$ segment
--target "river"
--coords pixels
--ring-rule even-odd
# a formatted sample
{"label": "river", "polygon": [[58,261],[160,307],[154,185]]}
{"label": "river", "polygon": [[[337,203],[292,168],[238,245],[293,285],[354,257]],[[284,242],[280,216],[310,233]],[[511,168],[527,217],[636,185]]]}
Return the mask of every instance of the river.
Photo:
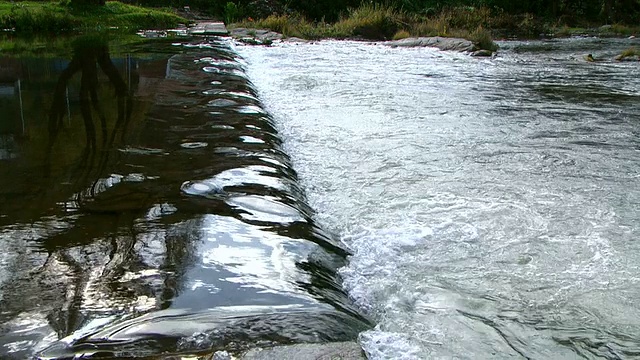
{"label": "river", "polygon": [[228,39],[183,38],[146,40],[138,38],[108,40],[88,35],[38,48],[38,44],[17,42],[14,47],[27,49],[0,58],[0,167],[0,359],[163,358],[206,356],[218,350],[236,354],[260,346],[352,340],[371,325],[342,290],[335,270],[345,265],[346,253],[335,237],[316,226],[270,116],[266,113],[245,73],[245,62],[231,49]]}
{"label": "river", "polygon": [[[358,341],[370,359],[572,359],[579,358],[628,359],[640,357],[640,246],[636,241],[640,232],[640,129],[640,68],[637,62],[612,61],[621,50],[640,43],[637,39],[574,39],[500,43],[501,51],[492,59],[426,48],[390,48],[381,44],[346,41],[277,43],[269,47],[241,46],[226,38],[106,39],[88,36],[37,45],[17,42],[0,59],[0,348],[2,359],[145,358],[207,357],[218,350],[238,355],[249,349],[283,344]],[[596,62],[583,60],[591,52]]]}
{"label": "river", "polygon": [[[359,335],[359,341],[371,359],[483,359],[506,358],[553,359],[597,358],[620,359],[640,357],[640,227],[640,67],[637,62],[616,62],[611,59],[623,49],[640,43],[639,39],[608,39],[584,38],[523,42],[502,42],[498,57],[485,59],[427,48],[390,48],[380,44],[328,41],[307,44],[285,43],[270,47],[238,47],[249,66],[249,74],[268,110],[272,113],[319,225],[336,234],[353,254],[340,274],[351,298],[378,324]],[[583,60],[591,52],[596,62]]]}

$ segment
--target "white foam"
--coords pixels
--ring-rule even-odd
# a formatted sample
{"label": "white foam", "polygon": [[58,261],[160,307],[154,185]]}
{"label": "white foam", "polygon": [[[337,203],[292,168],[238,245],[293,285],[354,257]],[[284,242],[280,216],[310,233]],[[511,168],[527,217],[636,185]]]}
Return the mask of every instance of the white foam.
{"label": "white foam", "polygon": [[[464,55],[415,49],[390,49],[377,45],[343,42],[323,42],[316,44],[278,45],[268,48],[243,47],[239,50],[249,63],[249,75],[274,118],[311,205],[317,212],[314,220],[338,235],[353,253],[348,266],[340,270],[346,289],[355,302],[378,322],[377,327],[360,335],[360,341],[370,359],[465,358],[474,353],[480,358],[522,356],[517,352],[535,350],[533,358],[549,358],[551,354],[567,354],[567,349],[553,340],[553,331],[541,331],[525,324],[542,322],[551,329],[555,316],[563,319],[565,327],[582,326],[584,319],[567,315],[572,300],[592,294],[582,305],[587,313],[598,313],[613,291],[627,302],[637,291],[627,291],[636,281],[637,265],[618,250],[634,243],[635,227],[620,229],[618,211],[626,212],[628,225],[637,220],[630,198],[638,199],[638,190],[627,189],[624,196],[597,193],[606,180],[608,188],[618,186],[615,180],[577,176],[578,172],[597,167],[596,173],[628,176],[613,158],[595,163],[582,156],[533,142],[539,131],[553,131],[570,123],[541,116],[536,109],[516,107],[522,93],[500,94],[503,84],[494,79],[512,79],[514,73],[531,71],[513,63],[478,62]],[[585,164],[582,170],[573,166],[565,175],[562,162],[551,161],[570,157]],[[508,333],[527,348],[516,351],[504,336]],[[602,328],[618,328],[601,317],[593,320]],[[633,318],[633,307],[613,307]],[[504,111],[496,118],[496,103],[515,112]],[[487,92],[497,97],[495,102],[484,99]],[[522,123],[524,117],[547,120]]]}
{"label": "white foam", "polygon": [[413,342],[404,334],[375,330],[373,331],[366,331],[360,334],[358,341],[363,347],[369,359],[383,359],[406,360],[417,360],[421,359],[420,354],[421,350],[419,346]]}

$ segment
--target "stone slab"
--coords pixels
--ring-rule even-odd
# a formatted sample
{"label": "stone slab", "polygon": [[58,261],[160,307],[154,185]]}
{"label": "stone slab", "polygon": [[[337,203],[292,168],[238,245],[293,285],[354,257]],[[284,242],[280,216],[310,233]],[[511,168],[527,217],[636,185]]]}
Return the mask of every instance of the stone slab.
{"label": "stone slab", "polygon": [[268,30],[260,29],[236,28],[230,30],[230,35],[236,38],[244,38],[249,37],[254,38],[261,41],[269,41],[280,40],[284,37],[282,34]]}
{"label": "stone slab", "polygon": [[383,44],[393,47],[434,47],[443,50],[449,50],[465,52],[473,52],[477,49],[474,43],[468,40],[459,38],[431,37],[420,37],[416,38],[408,38],[400,40],[384,42]]}
{"label": "stone slab", "polygon": [[338,343],[315,344],[301,344],[262,349],[252,349],[240,358],[243,360],[271,360],[275,359],[284,360],[366,360],[366,357],[361,347],[355,342],[336,342]]}
{"label": "stone slab", "polygon": [[200,22],[189,28],[188,33],[192,35],[198,35],[207,36],[205,35],[214,36],[225,36],[229,34],[228,30],[223,22]]}

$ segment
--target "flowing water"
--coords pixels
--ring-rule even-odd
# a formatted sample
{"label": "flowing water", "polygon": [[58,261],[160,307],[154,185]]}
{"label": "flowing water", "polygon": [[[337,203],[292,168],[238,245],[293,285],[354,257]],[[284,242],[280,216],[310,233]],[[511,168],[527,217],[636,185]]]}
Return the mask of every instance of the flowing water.
{"label": "flowing water", "polygon": [[[574,39],[539,42],[504,42],[499,57],[484,59],[426,48],[395,48],[360,42],[279,43],[271,47],[234,47],[228,38],[115,41],[86,37],[19,52],[0,58],[0,359],[26,359],[34,356],[45,359],[125,357],[160,358],[210,354],[221,349],[238,354],[252,347],[307,342],[358,340],[371,359],[593,358],[622,359],[640,357],[640,246],[638,242],[640,214],[640,65],[610,60],[638,39]],[[583,60],[591,52],[596,62]]]}
{"label": "flowing water", "polygon": [[[358,339],[371,359],[487,359],[492,358],[570,359],[583,358],[626,359],[640,356],[640,63],[612,61],[621,50],[640,43],[639,39],[583,39],[504,43],[497,58],[483,59],[426,48],[390,48],[380,44],[352,42],[284,43],[271,47],[238,47],[249,66],[249,76],[275,119],[319,225],[338,235],[353,253],[347,266],[339,270],[351,298],[378,324]],[[583,60],[591,52],[596,62]]]}
{"label": "flowing water", "polygon": [[150,41],[138,39],[125,45],[93,37],[81,37],[65,43],[0,58],[0,285],[0,359],[126,358],[130,357],[159,358],[182,355],[205,355],[221,349],[236,354],[249,348],[279,344],[352,340],[370,325],[344,293],[335,271],[345,264],[346,252],[335,238],[316,226],[269,114],[264,111],[246,74],[244,61],[229,47],[228,39],[173,39]]}

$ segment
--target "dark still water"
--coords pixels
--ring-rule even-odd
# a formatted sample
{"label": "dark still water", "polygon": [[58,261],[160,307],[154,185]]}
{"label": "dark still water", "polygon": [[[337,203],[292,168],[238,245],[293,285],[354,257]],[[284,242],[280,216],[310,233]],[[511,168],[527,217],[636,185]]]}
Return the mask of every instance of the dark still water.
{"label": "dark still water", "polygon": [[147,356],[179,354],[204,354],[223,349],[234,353],[258,345],[355,339],[368,325],[346,298],[335,271],[345,264],[346,253],[333,238],[316,227],[269,114],[262,109],[252,85],[247,79],[243,62],[222,39],[139,41],[126,47],[109,45],[101,39],[83,38],[71,40],[64,55],[0,56],[0,307],[0,359],[22,359],[37,355],[47,358],[70,358],[76,355],[95,356]]}

